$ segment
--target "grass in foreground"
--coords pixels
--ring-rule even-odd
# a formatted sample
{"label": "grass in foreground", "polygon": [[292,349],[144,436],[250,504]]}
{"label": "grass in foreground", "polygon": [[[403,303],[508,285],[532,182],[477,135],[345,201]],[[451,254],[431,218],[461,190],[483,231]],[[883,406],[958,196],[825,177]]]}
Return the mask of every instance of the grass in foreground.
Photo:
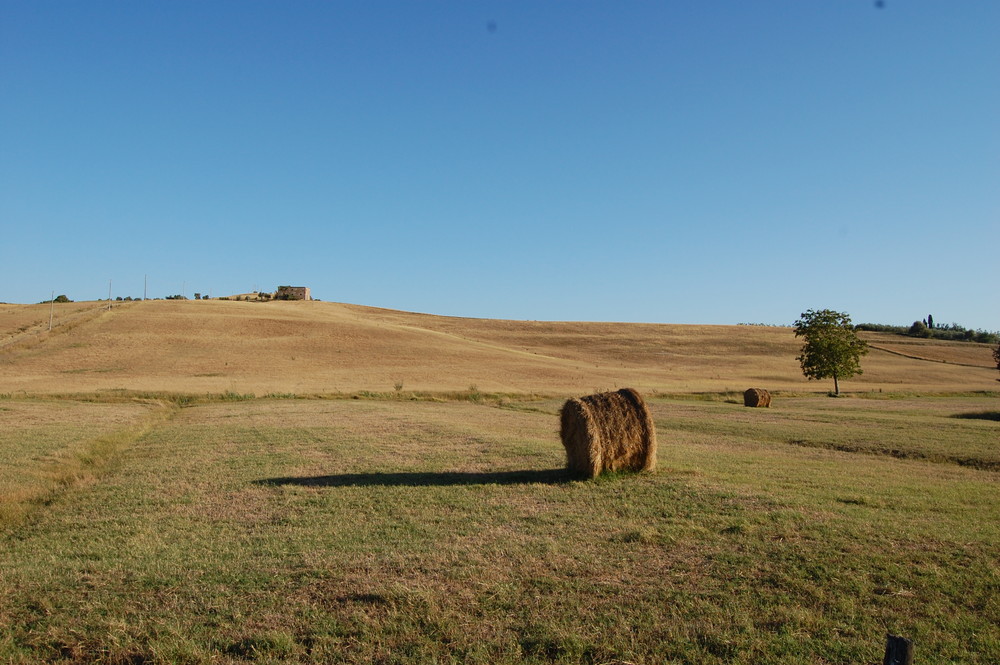
{"label": "grass in foreground", "polygon": [[[990,458],[979,442],[988,420],[951,417],[957,413],[993,412],[993,400],[881,402],[811,398],[760,411],[725,403],[652,400],[660,438],[660,465],[656,473],[577,482],[563,476],[554,401],[502,407],[473,403],[269,400],[220,402],[189,407],[117,454],[118,466],[95,483],[71,490],[29,522],[7,530],[0,553],[0,660],[9,662],[206,663],[213,662],[878,663],[886,630],[914,638],[920,662],[992,663],[1000,659],[1000,502],[995,471],[959,466],[949,457]],[[923,441],[928,427],[939,427],[938,445],[949,453],[902,460],[867,444],[846,451],[843,441]],[[818,445],[792,445],[791,435]]]}
{"label": "grass in foreground", "polygon": [[150,430],[169,410],[163,403],[136,401],[98,405],[69,400],[0,400],[0,528],[13,525],[28,517],[32,510],[54,499],[59,493],[77,485],[93,482],[116,462],[117,453]]}

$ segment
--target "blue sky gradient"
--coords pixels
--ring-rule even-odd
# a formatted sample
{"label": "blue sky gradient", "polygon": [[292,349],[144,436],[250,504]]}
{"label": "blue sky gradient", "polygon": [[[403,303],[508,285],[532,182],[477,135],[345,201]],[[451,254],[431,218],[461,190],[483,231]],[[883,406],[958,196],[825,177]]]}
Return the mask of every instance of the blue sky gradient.
{"label": "blue sky gradient", "polygon": [[545,320],[609,320],[674,323],[792,322],[809,307],[848,311],[856,322],[908,324],[931,313],[936,321],[1000,331],[1000,260],[1000,3],[987,1],[887,0],[883,8],[862,0],[654,2],[236,2],[15,2],[0,0],[0,302],[38,302],[61,292],[78,301],[116,295],[141,296],[147,274],[150,297],[195,292],[223,295],[286,284],[309,285],[318,298],[446,315]]}

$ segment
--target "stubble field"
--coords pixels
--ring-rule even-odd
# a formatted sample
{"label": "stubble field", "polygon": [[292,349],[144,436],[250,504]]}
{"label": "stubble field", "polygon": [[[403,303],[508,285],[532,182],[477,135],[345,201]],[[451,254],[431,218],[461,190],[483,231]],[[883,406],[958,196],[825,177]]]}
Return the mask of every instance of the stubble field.
{"label": "stubble field", "polygon": [[[574,395],[601,388],[632,387],[643,393],[720,392],[758,386],[772,390],[825,393],[832,386],[805,380],[795,359],[801,345],[789,327],[670,325],[576,322],[507,321],[434,316],[336,303],[314,302],[149,301],[118,304],[109,312],[98,303],[56,305],[52,334],[45,331],[50,309],[47,305],[0,307],[0,393],[88,393],[96,391],[130,391],[190,393],[321,394],[408,391],[451,392],[470,388],[493,393]],[[864,373],[841,386],[846,391],[924,392],[996,390],[999,386],[990,345],[905,338],[895,335],[864,333],[874,348],[864,361]],[[20,331],[31,320],[38,325]]]}
{"label": "stubble field", "polygon": [[[13,328],[0,352],[0,663],[103,663],[878,663],[887,631],[914,639],[918,662],[983,664],[1000,662],[1000,460],[996,379],[977,345],[922,344],[869,355],[864,379],[844,383],[851,396],[830,400],[823,387],[796,377],[795,342],[787,329],[498,322],[433,317],[322,303],[263,309],[241,303],[139,303],[110,313],[84,308],[74,324],[52,334]],[[618,385],[638,385],[646,395],[658,429],[659,464],[653,473],[577,481],[564,475],[557,414],[564,397]],[[772,409],[746,409],[727,383],[778,387]],[[322,391],[331,376],[344,387]]]}

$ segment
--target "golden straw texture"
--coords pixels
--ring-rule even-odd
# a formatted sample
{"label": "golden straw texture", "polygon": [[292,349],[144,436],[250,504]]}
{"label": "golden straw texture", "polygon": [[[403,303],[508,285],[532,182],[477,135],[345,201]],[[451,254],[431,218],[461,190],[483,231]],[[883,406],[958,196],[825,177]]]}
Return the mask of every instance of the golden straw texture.
{"label": "golden straw texture", "polygon": [[771,403],[771,395],[767,390],[758,388],[749,388],[744,393],[744,405],[748,407],[769,407]]}
{"label": "golden straw texture", "polygon": [[655,426],[643,399],[635,390],[627,388],[616,391],[569,399],[561,410],[561,438],[567,454],[567,467],[571,472],[590,478],[596,477],[605,471],[638,471],[651,470],[655,465],[657,444]]}

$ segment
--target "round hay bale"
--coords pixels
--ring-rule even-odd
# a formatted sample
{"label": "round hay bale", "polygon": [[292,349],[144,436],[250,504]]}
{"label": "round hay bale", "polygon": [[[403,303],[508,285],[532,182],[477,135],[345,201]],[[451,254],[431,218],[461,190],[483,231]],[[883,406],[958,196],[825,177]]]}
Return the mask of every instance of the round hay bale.
{"label": "round hay bale", "polygon": [[744,405],[747,407],[769,407],[771,403],[771,395],[767,390],[758,388],[749,388],[744,393]]}
{"label": "round hay bale", "polygon": [[654,469],[656,458],[656,439],[655,426],[643,398],[633,389],[626,388],[613,392],[602,393],[567,400],[561,411],[561,438],[567,454],[567,467],[570,472],[592,479],[606,471],[641,471]]}

